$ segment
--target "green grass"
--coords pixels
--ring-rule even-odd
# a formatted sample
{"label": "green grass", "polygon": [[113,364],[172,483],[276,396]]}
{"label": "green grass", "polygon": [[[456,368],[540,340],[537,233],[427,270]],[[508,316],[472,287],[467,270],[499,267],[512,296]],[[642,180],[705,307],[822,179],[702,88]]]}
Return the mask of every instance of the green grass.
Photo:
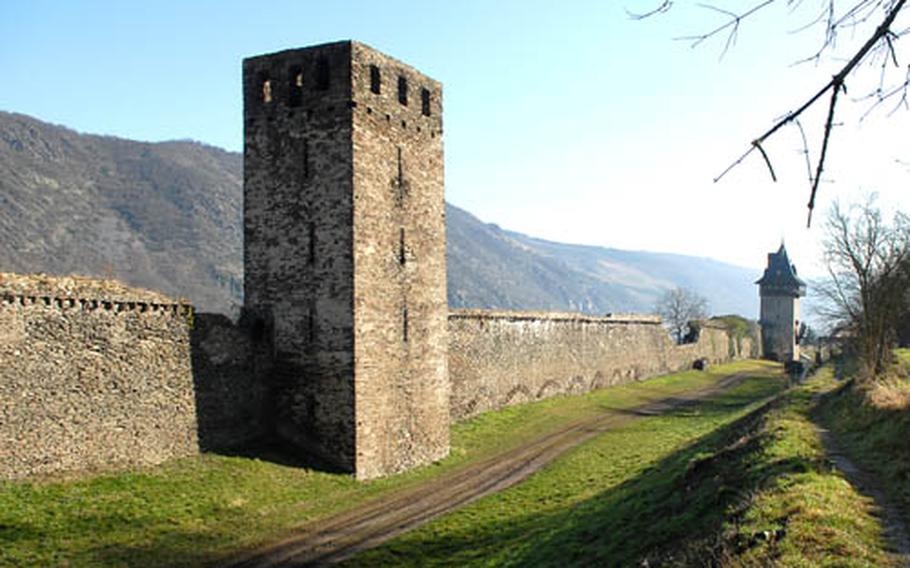
{"label": "green grass", "polygon": [[[712,368],[709,372],[688,372],[574,397],[557,398],[489,413],[452,427],[452,455],[444,461],[401,476],[362,484],[345,475],[331,474],[254,459],[213,455],[175,461],[157,468],[74,481],[0,482],[0,566],[194,566],[218,563],[228,555],[287,534],[294,527],[416,483],[443,472],[465,466],[584,417],[593,416],[607,408],[620,410],[715,383],[721,377],[731,372],[772,373],[775,367],[759,362],[744,362]],[[638,461],[648,459],[649,451],[629,447],[630,454],[623,458],[631,469],[646,467]],[[740,391],[739,407],[779,384],[773,380],[754,392]],[[658,436],[661,447],[670,448],[683,441],[677,435]],[[556,503],[562,491],[544,499]],[[649,420],[655,429],[661,425]]]}
{"label": "green grass", "polygon": [[835,432],[844,451],[862,468],[873,473],[878,477],[892,502],[904,512],[905,523],[910,524],[910,349],[896,350],[897,364],[890,375],[870,384],[845,383],[819,405],[819,418],[826,427]]}
{"label": "green grass", "polygon": [[750,365],[751,378],[732,391],[663,416],[637,420],[610,430],[573,450],[524,483],[445,516],[348,562],[357,566],[510,565],[556,566],[573,565],[636,565],[651,552],[683,539],[694,531],[713,530],[724,521],[724,509],[717,502],[733,497],[722,490],[693,499],[686,489],[686,474],[692,464],[727,444],[731,434],[725,430],[763,398],[780,391],[785,381],[776,365]]}
{"label": "green grass", "polygon": [[783,380],[754,379],[734,390],[674,414],[635,421],[587,442],[520,485],[441,518],[349,561],[354,566],[588,566],[640,566],[645,559],[650,565],[693,566],[717,564],[728,566],[893,566],[882,545],[879,526],[870,512],[870,503],[830,468],[810,414],[818,395],[837,387],[828,369],[806,384],[789,390],[781,399],[756,409],[755,401],[779,390]]}
{"label": "green grass", "polygon": [[743,465],[749,469],[747,487],[751,493],[746,501],[729,513],[725,537],[731,559],[729,565],[762,566],[772,562],[784,566],[895,566],[886,552],[880,533],[881,527],[872,513],[872,500],[860,494],[830,465],[812,418],[820,398],[837,388],[832,369],[825,367],[804,385],[792,390],[777,408],[768,413],[750,441],[755,448]]}

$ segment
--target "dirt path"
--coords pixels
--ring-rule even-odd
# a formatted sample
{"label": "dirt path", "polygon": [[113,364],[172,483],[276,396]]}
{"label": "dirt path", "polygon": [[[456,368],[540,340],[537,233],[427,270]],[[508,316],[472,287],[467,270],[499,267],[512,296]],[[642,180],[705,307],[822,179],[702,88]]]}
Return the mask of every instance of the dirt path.
{"label": "dirt path", "polygon": [[895,560],[901,566],[910,567],[910,535],[901,517],[899,510],[893,506],[883,489],[879,480],[867,471],[861,469],[844,454],[837,442],[836,438],[832,432],[816,424],[816,428],[820,435],[828,458],[858,492],[873,499],[875,506],[874,514],[879,518],[882,526],[882,535],[890,546]]}
{"label": "dirt path", "polygon": [[711,386],[623,411],[608,411],[595,417],[575,422],[553,433],[477,463],[442,475],[419,485],[382,497],[330,518],[316,521],[302,527],[295,536],[237,559],[230,566],[237,568],[253,568],[320,565],[334,563],[379,544],[416,527],[438,516],[462,507],[471,502],[519,483],[568,450],[605,431],[643,416],[658,415],[690,404],[733,387],[744,379],[748,374],[736,374],[725,377]]}

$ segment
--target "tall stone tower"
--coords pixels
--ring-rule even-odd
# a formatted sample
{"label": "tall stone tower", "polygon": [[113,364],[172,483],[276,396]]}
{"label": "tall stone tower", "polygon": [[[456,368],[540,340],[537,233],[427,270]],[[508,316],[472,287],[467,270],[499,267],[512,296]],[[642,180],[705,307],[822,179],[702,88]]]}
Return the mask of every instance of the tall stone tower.
{"label": "tall stone tower", "polygon": [[806,295],[806,284],[797,275],[795,265],[791,264],[783,242],[777,252],[768,254],[768,264],[761,279],[755,283],[759,285],[761,302],[760,311],[760,321],[764,356],[769,359],[785,362],[799,360],[799,351],[798,338],[800,321],[799,298]]}
{"label": "tall stone tower", "polygon": [[271,365],[265,376],[274,394],[274,429],[280,437],[362,479],[390,474],[443,458],[449,451],[449,388],[446,374],[447,316],[441,84],[398,61],[356,42],[345,41],[247,58],[243,65],[245,144],[244,163],[245,313],[269,347]]}

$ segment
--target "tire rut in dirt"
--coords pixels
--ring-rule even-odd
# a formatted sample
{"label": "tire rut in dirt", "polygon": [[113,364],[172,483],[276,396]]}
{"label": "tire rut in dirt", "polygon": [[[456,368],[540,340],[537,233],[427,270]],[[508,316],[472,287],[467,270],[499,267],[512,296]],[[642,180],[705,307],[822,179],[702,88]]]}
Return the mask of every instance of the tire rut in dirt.
{"label": "tire rut in dirt", "polygon": [[742,381],[745,375],[737,374],[725,377],[713,385],[678,396],[662,399],[627,410],[608,410],[595,417],[576,421],[548,435],[422,484],[376,500],[329,518],[302,527],[297,535],[239,559],[229,566],[235,568],[255,568],[321,565],[338,562],[419,526],[434,518],[462,507],[472,502],[518,484],[567,451],[608,430],[643,417],[658,415],[681,408],[728,389]]}

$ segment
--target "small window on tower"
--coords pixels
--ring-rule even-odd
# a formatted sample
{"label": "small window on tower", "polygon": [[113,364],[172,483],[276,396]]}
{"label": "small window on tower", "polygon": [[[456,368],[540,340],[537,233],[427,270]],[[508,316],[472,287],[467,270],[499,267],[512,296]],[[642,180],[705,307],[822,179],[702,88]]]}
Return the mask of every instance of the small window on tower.
{"label": "small window on tower", "polygon": [[405,229],[401,227],[399,237],[399,264],[403,266],[406,264],[406,260],[405,235]]}
{"label": "small window on tower", "polygon": [[316,63],[316,88],[319,90],[328,90],[330,83],[329,65],[326,58],[320,57]]}
{"label": "small window on tower", "polygon": [[407,79],[402,76],[398,76],[398,98],[399,102],[403,105],[408,105],[408,88]]}
{"label": "small window on tower", "polygon": [[379,67],[375,65],[370,65],[370,88],[372,93],[377,94],[381,93],[381,76]]}
{"label": "small window on tower", "polygon": [[270,80],[267,75],[263,75],[260,80],[260,89],[261,101],[266,104],[271,103],[272,101],[272,85]]}
{"label": "small window on tower", "polygon": [[402,310],[402,339],[405,343],[409,341],[409,319],[408,308],[404,307]]}
{"label": "small window on tower", "polygon": [[288,78],[288,107],[298,107],[302,104],[303,82],[303,74],[301,66],[294,66],[289,69]]}
{"label": "small window on tower", "polygon": [[430,91],[424,87],[421,91],[422,114],[425,116],[430,116],[431,112],[430,99]]}
{"label": "small window on tower", "polygon": [[308,263],[311,265],[315,263],[316,245],[316,236],[315,223],[310,222],[308,229]]}

